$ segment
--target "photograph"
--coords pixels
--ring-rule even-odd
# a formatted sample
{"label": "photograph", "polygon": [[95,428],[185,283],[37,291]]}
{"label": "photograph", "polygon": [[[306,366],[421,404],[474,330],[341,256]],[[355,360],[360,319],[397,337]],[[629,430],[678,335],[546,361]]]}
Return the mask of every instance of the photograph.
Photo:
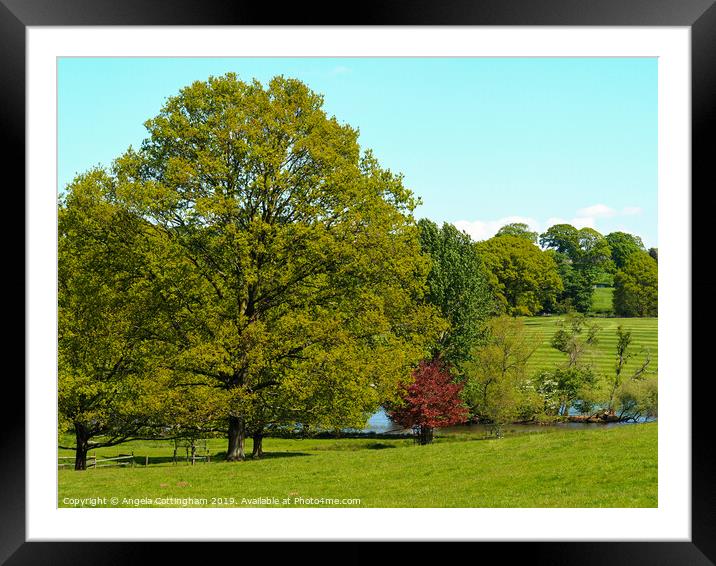
{"label": "photograph", "polygon": [[425,543],[455,544],[472,551],[497,551],[503,561],[536,564],[713,566],[716,553],[710,378],[703,362],[711,340],[706,302],[712,287],[705,250],[712,201],[716,15],[714,0],[648,3],[501,0],[364,4],[348,16],[326,8],[215,2],[144,2],[0,0],[0,105],[8,195],[23,194],[25,257],[25,373],[19,394],[7,388],[2,432],[0,563],[73,565],[200,561],[307,554],[317,561],[424,560]]}
{"label": "photograph", "polygon": [[650,56],[353,57],[56,57],[57,102],[57,508],[659,508],[659,58]]}

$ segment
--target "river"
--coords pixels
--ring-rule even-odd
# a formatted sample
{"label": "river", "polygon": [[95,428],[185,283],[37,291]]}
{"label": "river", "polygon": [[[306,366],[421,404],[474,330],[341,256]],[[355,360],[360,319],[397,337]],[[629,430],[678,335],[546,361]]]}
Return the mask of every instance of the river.
{"label": "river", "polygon": [[[545,425],[535,424],[509,424],[502,427],[503,433],[515,434],[544,431],[551,429],[564,429],[609,428],[617,426],[625,426],[632,423],[591,423],[566,422]],[[382,408],[371,416],[362,432],[380,434],[391,433],[410,432],[391,421]],[[490,434],[490,425],[482,424],[470,424],[442,428],[438,431],[445,433],[479,433]],[[648,422],[645,418],[638,422]]]}

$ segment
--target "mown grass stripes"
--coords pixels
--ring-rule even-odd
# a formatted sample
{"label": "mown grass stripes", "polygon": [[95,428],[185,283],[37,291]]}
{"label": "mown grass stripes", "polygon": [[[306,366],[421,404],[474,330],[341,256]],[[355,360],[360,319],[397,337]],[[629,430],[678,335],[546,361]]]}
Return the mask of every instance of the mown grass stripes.
{"label": "mown grass stripes", "polygon": [[[638,368],[649,351],[651,359],[649,371],[656,374],[658,366],[658,318],[591,318],[590,323],[595,323],[599,326],[598,342],[588,358],[599,375],[611,375],[614,370],[617,339],[616,331],[619,324],[632,333],[631,351],[636,355],[630,359],[628,368]],[[528,364],[529,371],[534,372],[544,369],[550,369],[565,362],[566,356],[550,346],[551,338],[558,329],[559,321],[564,317],[554,316],[524,318],[525,326],[529,334],[541,342]]]}

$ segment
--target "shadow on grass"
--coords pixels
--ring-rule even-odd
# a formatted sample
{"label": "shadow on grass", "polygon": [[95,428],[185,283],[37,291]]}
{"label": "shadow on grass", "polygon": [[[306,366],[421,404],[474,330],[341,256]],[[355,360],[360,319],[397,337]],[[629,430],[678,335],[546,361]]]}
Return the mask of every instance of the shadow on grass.
{"label": "shadow on grass", "polygon": [[391,448],[396,448],[396,446],[391,444],[379,443],[371,443],[366,446],[367,449],[374,450],[379,450]]}
{"label": "shadow on grass", "polygon": [[[174,464],[174,458],[171,456],[150,456],[147,460],[141,456],[135,456],[134,461],[134,465],[140,467],[147,465],[159,465]],[[246,454],[246,462],[254,460],[268,460],[278,458],[286,458],[306,456],[311,456],[311,454],[300,452],[265,452],[260,459],[252,458],[251,454]],[[211,454],[211,461],[207,462],[204,458],[195,460],[195,465],[202,465],[208,463],[217,463],[225,462],[226,452],[222,452]],[[175,464],[181,466],[191,465],[191,461],[186,459],[186,457],[178,457]]]}
{"label": "shadow on grass", "polygon": [[[251,454],[246,454],[246,462],[267,460],[279,458],[287,458],[308,456],[312,456],[312,454],[301,452],[275,452],[264,452],[260,458],[253,458]],[[217,462],[225,462],[226,452],[221,452],[214,455],[212,455],[212,463],[215,457]]]}

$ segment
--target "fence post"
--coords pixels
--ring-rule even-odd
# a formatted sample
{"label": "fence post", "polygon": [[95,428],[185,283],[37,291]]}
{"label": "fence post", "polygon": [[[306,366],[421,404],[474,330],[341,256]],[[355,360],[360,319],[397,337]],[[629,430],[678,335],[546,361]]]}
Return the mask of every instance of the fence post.
{"label": "fence post", "polygon": [[132,450],[131,455],[131,462],[130,467],[134,467],[135,462],[134,459],[134,453]]}
{"label": "fence post", "polygon": [[96,452],[92,457],[92,467],[96,469]]}
{"label": "fence post", "polygon": [[148,466],[148,460],[149,458],[147,454],[145,457],[145,466]]}

